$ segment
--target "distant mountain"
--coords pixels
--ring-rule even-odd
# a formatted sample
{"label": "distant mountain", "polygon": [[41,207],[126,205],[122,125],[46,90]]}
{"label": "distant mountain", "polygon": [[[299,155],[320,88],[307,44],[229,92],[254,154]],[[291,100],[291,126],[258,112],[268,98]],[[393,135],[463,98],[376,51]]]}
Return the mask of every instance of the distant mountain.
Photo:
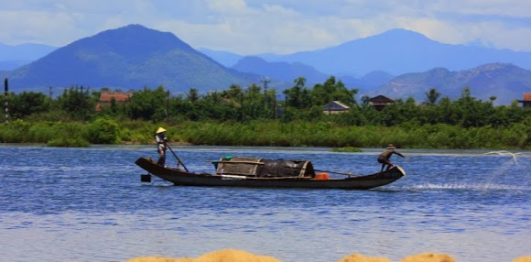
{"label": "distant mountain", "polygon": [[29,44],[31,43],[18,45],[13,46],[0,43],[0,61],[17,60],[25,60],[32,61],[45,56],[46,55],[57,49],[57,47],[47,45],[37,44]]}
{"label": "distant mountain", "polygon": [[409,73],[398,76],[387,83],[369,92],[368,95],[383,94],[391,98],[401,98],[405,99],[410,96],[414,98],[418,103],[426,100],[426,92],[435,87],[442,97],[446,96],[452,99],[456,99],[460,97],[464,87],[470,88],[472,96],[487,102],[491,96],[496,96],[495,105],[509,104],[516,99],[522,99],[525,92],[531,92],[531,71],[523,69],[511,64],[494,63],[483,65],[472,69],[459,71],[452,71],[442,68],[437,68],[420,73]]}
{"label": "distant mountain", "polygon": [[[307,81],[305,86],[310,87],[318,83],[322,83],[333,74],[323,73],[310,66],[297,62],[292,63],[286,62],[269,62],[259,56],[271,56],[271,54],[267,55],[253,56],[243,56],[228,52],[205,49],[198,49],[202,52],[211,57],[218,62],[238,71],[250,73],[275,80],[272,85],[280,89],[291,88],[294,80],[300,77],[305,77]],[[355,88],[364,92],[375,88],[391,80],[394,76],[382,71],[373,71],[359,78],[348,75],[334,75],[337,79],[342,81],[348,88]]]}
{"label": "distant mountain", "polygon": [[510,63],[526,69],[531,69],[531,52],[519,52],[491,49],[481,47],[445,44],[431,40],[421,34],[411,31],[400,29],[394,29],[378,35],[352,41],[333,47],[312,51],[299,52],[287,55],[278,55],[268,54],[259,56],[268,61],[300,62],[312,66],[317,70],[329,74],[340,75],[361,76],[373,71],[383,71],[396,75],[412,72],[420,72],[439,67],[446,68],[453,71],[458,70],[463,70],[489,63]]}
{"label": "distant mountain", "polygon": [[366,84],[374,87],[379,86],[389,81],[395,77],[395,76],[383,71],[374,71],[367,74],[360,78],[360,80]]}
{"label": "distant mountain", "polygon": [[6,71],[13,70],[17,68],[26,64],[30,63],[32,61],[20,60],[8,60],[6,61],[0,61],[0,71],[4,70]]}
{"label": "distant mountain", "polygon": [[217,51],[204,48],[201,48],[197,50],[199,51],[213,59],[224,66],[229,68],[234,66],[238,61],[244,57],[244,56],[237,54],[229,52],[223,51]]}
{"label": "distant mountain", "polygon": [[0,70],[12,70],[16,68],[29,63],[45,56],[53,51],[58,48],[52,46],[37,44],[25,44],[13,46],[0,43]]}
{"label": "distant mountain", "polygon": [[[459,98],[463,87],[470,87],[473,96],[486,101],[491,96],[497,96],[496,104],[507,104],[516,99],[520,99],[524,92],[531,92],[531,53],[444,44],[433,41],[415,32],[398,29],[374,36],[345,43],[339,46],[313,51],[296,53],[289,55],[264,54],[246,57],[228,52],[201,49],[200,53],[172,34],[149,29],[139,25],[131,25],[120,28],[105,31],[90,37],[84,38],[45,54],[47,47],[36,45],[34,50],[41,48],[41,53],[30,51],[16,57],[27,59],[41,55],[37,60],[11,71],[1,68],[1,64],[6,64],[5,58],[12,58],[14,51],[5,51],[12,47],[0,44],[0,76],[10,78],[10,87],[12,91],[30,90],[48,93],[48,87],[68,87],[78,85],[97,89],[105,87],[133,90],[146,86],[152,88],[162,85],[173,93],[185,93],[191,88],[197,88],[200,92],[226,89],[233,84],[245,86],[251,83],[258,83],[264,76],[271,79],[270,87],[280,91],[293,85],[293,80],[301,76],[307,78],[307,87],[313,87],[313,83],[321,83],[332,74],[349,88],[358,88],[360,96],[383,94],[393,98],[406,98],[411,95],[418,101],[425,101],[425,92],[434,87],[444,96]],[[222,66],[233,64],[232,68]],[[20,45],[25,48],[33,45]]]}
{"label": "distant mountain", "polygon": [[251,73],[278,80],[288,82],[291,87],[294,80],[300,77],[305,77],[308,84],[323,83],[330,75],[322,73],[309,66],[299,63],[275,62],[268,62],[261,58],[253,56],[246,56],[237,62],[232,68],[238,71],[243,72]]}
{"label": "distant mountain", "polygon": [[7,78],[10,72],[8,71],[0,70],[0,79],[4,79]]}
{"label": "distant mountain", "polygon": [[200,91],[227,89],[231,84],[237,84],[246,85],[259,77],[228,69],[205,55],[197,51],[171,33],[167,33],[149,29],[140,25],[131,25],[120,28],[105,31],[90,37],[84,38],[58,49],[46,56],[30,64],[17,69],[9,74],[12,89],[42,89],[51,86],[67,87],[77,85],[95,88],[108,87],[126,89],[140,89],[146,86],[152,88],[162,85],[174,93],[186,93],[191,88],[196,88]]}
{"label": "distant mountain", "polygon": [[365,75],[360,78],[356,78],[347,76],[339,77],[346,85],[347,87],[356,88],[358,89],[360,94],[365,93],[378,87],[386,83],[396,77],[383,71],[374,71]]}

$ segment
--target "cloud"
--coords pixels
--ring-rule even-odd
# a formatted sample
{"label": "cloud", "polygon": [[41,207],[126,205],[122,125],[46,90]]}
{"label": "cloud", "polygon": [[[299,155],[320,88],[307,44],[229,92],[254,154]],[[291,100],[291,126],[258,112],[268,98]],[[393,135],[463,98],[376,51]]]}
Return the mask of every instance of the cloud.
{"label": "cloud", "polygon": [[523,51],[531,51],[531,15],[527,10],[531,9],[531,1],[507,0],[437,0],[429,1],[407,0],[396,1],[376,0],[267,0],[205,0],[183,1],[148,0],[74,0],[3,0],[0,16],[0,43],[18,44],[31,42],[62,46],[84,37],[90,36],[105,30],[132,24],[139,24],[158,30],[171,32],[194,47],[229,51],[241,54],[274,53],[288,53],[318,49],[341,44],[348,41],[381,33],[394,28],[402,28],[416,31],[440,42],[455,44],[464,44],[472,42],[488,43],[494,47]]}
{"label": "cloud", "polygon": [[489,16],[512,18],[531,18],[531,16],[528,11],[531,6],[531,2],[527,1],[499,0],[465,0],[461,1],[455,0],[448,1],[442,0],[438,0],[433,7],[440,12],[447,13],[451,13],[474,16],[476,15],[488,17]]}

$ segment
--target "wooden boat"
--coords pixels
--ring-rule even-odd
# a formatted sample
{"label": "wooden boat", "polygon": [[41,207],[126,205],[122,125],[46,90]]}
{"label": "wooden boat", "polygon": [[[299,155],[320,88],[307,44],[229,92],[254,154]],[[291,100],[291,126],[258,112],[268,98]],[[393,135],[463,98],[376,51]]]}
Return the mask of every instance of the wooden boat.
{"label": "wooden boat", "polygon": [[[135,163],[150,174],[142,175],[143,182],[150,182],[153,175],[177,185],[186,186],[236,187],[271,188],[301,188],[324,189],[369,189],[386,185],[395,181],[406,175],[404,170],[400,166],[395,166],[385,171],[367,175],[355,175],[329,171],[317,173],[310,161],[302,160],[268,160],[259,158],[239,157],[225,157],[213,162],[216,173],[191,173],[183,164],[181,169],[178,164],[176,168],[160,166],[152,158],[140,157]],[[342,174],[349,176],[344,178],[330,178],[328,173]]]}

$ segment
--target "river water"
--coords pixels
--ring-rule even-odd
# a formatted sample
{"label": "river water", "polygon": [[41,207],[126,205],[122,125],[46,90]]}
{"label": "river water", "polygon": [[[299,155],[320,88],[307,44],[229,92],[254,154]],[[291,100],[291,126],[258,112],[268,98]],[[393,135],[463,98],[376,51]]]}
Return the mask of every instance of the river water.
{"label": "river water", "polygon": [[[64,262],[68,261],[97,262],[122,261],[141,256],[194,257],[216,250],[232,248],[274,257],[285,262],[333,262],[354,253],[386,257],[394,261],[423,252],[439,252],[451,255],[459,262],[508,262],[518,257],[531,255],[531,157],[523,152],[516,155],[485,155],[486,151],[402,151],[409,156],[408,160],[395,156],[391,160],[406,169],[407,177],[384,187],[366,191],[340,190],[215,188],[173,186],[156,178],[149,184],[140,182],[140,174],[145,173],[133,163],[140,156],[158,157],[153,146],[94,147],[81,149],[10,145],[0,145],[0,253],[4,262]],[[377,150],[367,150],[363,153],[334,153],[322,148],[293,148],[181,147],[173,146],[174,150],[190,170],[198,172],[213,171],[209,161],[225,156],[256,156],[269,159],[309,159],[317,169],[366,174],[378,171],[380,167],[376,162]],[[168,165],[176,163],[170,156]]]}

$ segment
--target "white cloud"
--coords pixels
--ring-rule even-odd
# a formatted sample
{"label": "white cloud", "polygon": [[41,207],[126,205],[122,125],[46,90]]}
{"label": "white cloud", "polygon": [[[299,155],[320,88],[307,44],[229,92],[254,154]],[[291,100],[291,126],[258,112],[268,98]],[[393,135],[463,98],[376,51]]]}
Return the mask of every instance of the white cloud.
{"label": "white cloud", "polygon": [[249,9],[246,4],[247,3],[243,0],[226,0],[222,1],[216,0],[206,0],[207,5],[211,10],[216,12],[222,15],[234,15],[238,16],[243,14],[244,15],[248,13]]}
{"label": "white cloud", "polygon": [[[55,45],[66,42],[71,40],[71,34],[77,30],[74,25],[74,17],[64,13],[54,13],[35,11],[27,11],[23,12],[11,11],[0,11],[0,37],[0,41],[7,40],[4,42],[8,43],[13,42],[13,44],[30,43],[40,43],[44,44]],[[16,20],[16,24],[12,22]]]}
{"label": "white cloud", "polygon": [[433,9],[436,9],[441,12],[453,13],[467,15],[496,16],[501,16],[517,18],[531,18],[529,11],[531,7],[531,1],[501,0],[450,0],[452,1],[444,0],[440,0],[437,2],[434,1]]}
{"label": "white cloud", "polygon": [[17,44],[30,42],[61,46],[96,33],[130,24],[141,24],[150,28],[171,32],[194,47],[199,47],[236,52],[240,54],[272,53],[288,53],[329,47],[362,37],[366,37],[396,28],[404,28],[419,32],[437,41],[455,44],[464,44],[474,41],[489,43],[496,47],[530,52],[531,28],[531,1],[509,0],[438,0],[430,1],[408,0],[391,1],[379,0],[267,0],[205,0],[183,1],[151,0],[23,0],[3,0],[0,16],[0,43]]}

